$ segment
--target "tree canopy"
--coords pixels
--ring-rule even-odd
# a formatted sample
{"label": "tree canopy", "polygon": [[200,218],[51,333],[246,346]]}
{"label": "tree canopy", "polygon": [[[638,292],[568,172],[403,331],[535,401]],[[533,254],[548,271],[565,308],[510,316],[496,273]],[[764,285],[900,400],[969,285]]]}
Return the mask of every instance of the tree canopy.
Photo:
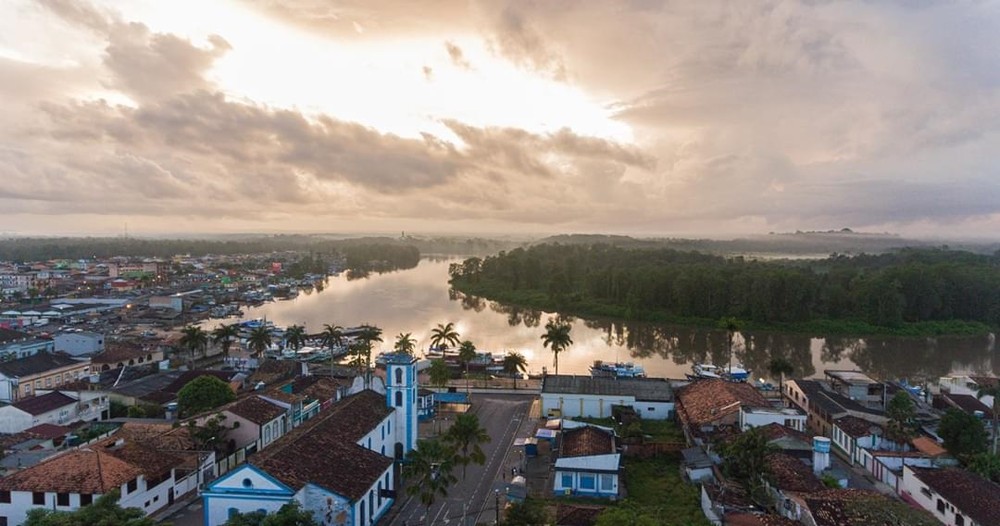
{"label": "tree canopy", "polygon": [[74,511],[57,511],[41,508],[35,508],[28,511],[27,518],[22,526],[154,526],[158,523],[146,516],[140,508],[122,508],[118,503],[120,495],[118,490],[113,490],[98,498],[90,505],[82,507]]}
{"label": "tree canopy", "polygon": [[966,460],[970,457],[987,451],[987,433],[981,419],[957,409],[949,409],[941,418],[937,431],[944,441],[944,447],[956,458]]}
{"label": "tree canopy", "polygon": [[228,384],[222,380],[212,375],[202,375],[187,384],[178,392],[178,407],[182,415],[190,415],[221,406],[236,399],[236,395]]}
{"label": "tree canopy", "polygon": [[311,512],[302,508],[296,501],[292,502],[281,507],[278,512],[269,514],[257,511],[243,514],[239,513],[231,517],[225,522],[223,526],[320,526]]}

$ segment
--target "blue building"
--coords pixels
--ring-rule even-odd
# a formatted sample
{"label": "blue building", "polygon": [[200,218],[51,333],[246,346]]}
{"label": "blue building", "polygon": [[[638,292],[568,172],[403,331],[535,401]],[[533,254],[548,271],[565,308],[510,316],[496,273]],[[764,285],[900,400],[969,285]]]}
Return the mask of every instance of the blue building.
{"label": "blue building", "polygon": [[257,511],[274,512],[293,500],[312,513],[318,522],[325,526],[369,526],[385,514],[394,502],[396,486],[395,462],[415,447],[417,436],[417,393],[416,360],[408,355],[389,355],[387,362],[387,381],[385,387],[376,379],[372,385],[338,401],[299,427],[248,459],[248,463],[238,467],[211,483],[204,493],[204,525],[219,526],[234,514]]}

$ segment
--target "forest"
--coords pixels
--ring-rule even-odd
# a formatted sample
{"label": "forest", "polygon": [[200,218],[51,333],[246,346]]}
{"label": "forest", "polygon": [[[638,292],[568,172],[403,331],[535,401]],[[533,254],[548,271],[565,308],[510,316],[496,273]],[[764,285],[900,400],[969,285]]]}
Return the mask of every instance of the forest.
{"label": "forest", "polygon": [[464,293],[534,308],[635,320],[707,324],[725,317],[736,317],[749,327],[834,334],[890,334],[913,335],[986,333],[1000,326],[1000,253],[984,255],[954,250],[927,248],[906,249],[875,255],[844,256],[835,254],[823,259],[797,260],[758,260],[668,249],[631,249],[602,244],[588,245],[542,244],[483,258],[469,258],[450,267],[452,287]]}

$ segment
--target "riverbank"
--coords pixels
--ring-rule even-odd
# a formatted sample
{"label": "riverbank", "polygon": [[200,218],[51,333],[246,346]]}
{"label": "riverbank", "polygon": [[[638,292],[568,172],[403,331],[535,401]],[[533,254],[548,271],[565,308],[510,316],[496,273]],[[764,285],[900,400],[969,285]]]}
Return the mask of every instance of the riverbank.
{"label": "riverbank", "polygon": [[[691,317],[681,317],[658,311],[632,309],[627,306],[611,305],[588,301],[576,301],[566,298],[554,299],[551,295],[539,291],[517,290],[498,290],[453,279],[452,284],[455,290],[464,294],[502,303],[519,308],[561,313],[584,318],[619,319],[628,322],[660,323],[687,327],[716,328],[719,320]],[[873,325],[861,320],[840,320],[819,319],[796,323],[766,323],[745,321],[741,323],[741,329],[747,331],[765,331],[792,334],[853,337],[886,336],[917,338],[944,336],[978,336],[993,333],[998,329],[982,323],[959,320],[914,322],[903,322],[900,326],[889,327]]]}

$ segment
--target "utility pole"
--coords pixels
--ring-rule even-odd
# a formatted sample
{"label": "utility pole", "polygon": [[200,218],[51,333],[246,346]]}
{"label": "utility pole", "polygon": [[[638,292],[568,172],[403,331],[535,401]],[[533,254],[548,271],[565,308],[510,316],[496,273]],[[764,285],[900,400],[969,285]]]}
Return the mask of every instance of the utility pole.
{"label": "utility pole", "polygon": [[495,524],[499,526],[500,520],[499,489],[495,489]]}

